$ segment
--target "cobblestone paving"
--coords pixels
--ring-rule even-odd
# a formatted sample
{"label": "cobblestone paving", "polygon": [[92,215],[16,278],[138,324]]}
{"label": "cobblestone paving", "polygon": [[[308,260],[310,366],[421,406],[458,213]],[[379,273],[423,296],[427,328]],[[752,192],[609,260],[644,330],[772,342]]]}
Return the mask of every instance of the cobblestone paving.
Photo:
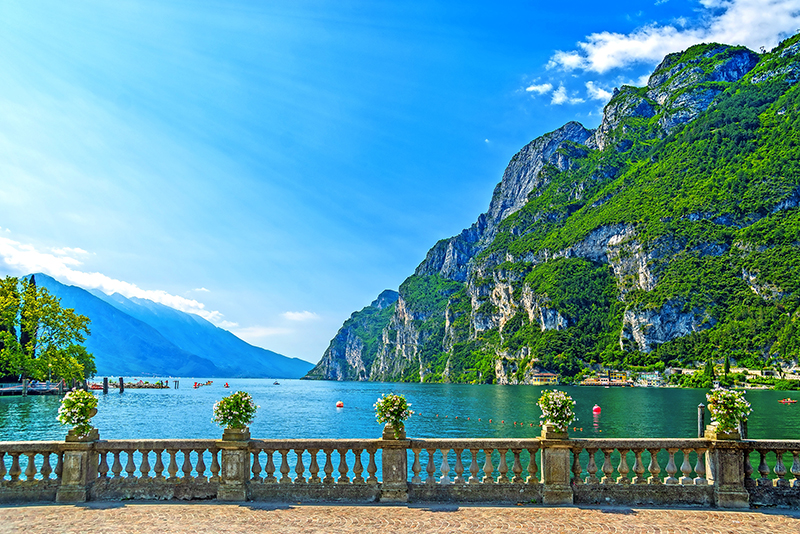
{"label": "cobblestone paving", "polygon": [[512,532],[550,533],[600,532],[653,533],[799,533],[800,529],[800,511],[728,511],[693,509],[586,508],[582,507],[515,507],[436,505],[383,506],[303,505],[175,503],[91,503],[83,505],[0,505],[0,533],[51,534],[198,533],[283,533],[292,534],[357,532],[361,534],[430,533],[449,533],[466,532],[474,534]]}

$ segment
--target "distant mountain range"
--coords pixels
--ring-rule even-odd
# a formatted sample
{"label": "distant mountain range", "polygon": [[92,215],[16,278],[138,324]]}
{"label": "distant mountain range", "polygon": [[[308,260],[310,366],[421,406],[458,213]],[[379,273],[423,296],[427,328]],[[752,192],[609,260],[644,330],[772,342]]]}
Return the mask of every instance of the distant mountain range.
{"label": "distant mountain range", "polygon": [[79,287],[65,285],[44,274],[36,273],[36,282],[61,300],[61,305],[89,317],[91,333],[85,344],[88,351],[94,355],[98,376],[152,376],[297,378],[306,374],[314,365],[298,358],[292,358],[249,344],[227,331],[215,326],[199,316],[183,312],[145,299],[127,298],[119,294],[108,295],[96,290],[88,291]]}

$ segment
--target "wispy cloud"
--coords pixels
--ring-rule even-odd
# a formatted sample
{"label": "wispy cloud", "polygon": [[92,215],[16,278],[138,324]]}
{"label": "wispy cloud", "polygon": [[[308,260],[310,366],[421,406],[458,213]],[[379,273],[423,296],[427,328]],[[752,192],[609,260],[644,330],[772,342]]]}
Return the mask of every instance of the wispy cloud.
{"label": "wispy cloud", "polygon": [[[216,324],[223,323],[223,316],[220,312],[205,309],[205,305],[199,301],[171,294],[162,290],[149,290],[143,289],[134,284],[115,279],[98,272],[85,272],[74,268],[82,264],[78,259],[66,254],[69,251],[75,251],[81,249],[58,248],[48,252],[39,251],[33,246],[0,236],[0,260],[10,268],[22,274],[41,272],[87,289],[98,289],[108,294],[119,293],[126,297],[136,297],[146,299],[163,304],[184,312],[196,314]],[[85,250],[78,254],[88,254]]]}
{"label": "wispy cloud", "polygon": [[589,81],[585,84],[587,91],[587,95],[589,99],[594,100],[599,100],[604,102],[608,102],[613,95],[613,93],[597,85],[593,81]]}
{"label": "wispy cloud", "polygon": [[199,287],[201,288],[196,288],[191,291],[198,292],[210,292],[210,290],[204,287]]}
{"label": "wispy cloud", "polygon": [[307,311],[293,312],[295,311],[287,311],[282,314],[285,318],[291,321],[302,321],[315,320],[320,318],[319,315],[313,312]]}
{"label": "wispy cloud", "polygon": [[669,53],[685,49],[694,44],[705,42],[717,42],[731,44],[742,44],[756,50],[763,46],[771,48],[782,38],[794,33],[800,25],[800,11],[797,0],[700,0],[702,7],[695,21],[676,21],[672,24],[652,24],[641,27],[627,34],[608,32],[593,33],[577,44],[578,49],[555,52],[546,66],[550,69],[556,68],[568,71],[577,70],[603,73],[616,68],[623,68],[642,62],[655,63]]}
{"label": "wispy cloud", "polygon": [[282,327],[256,326],[249,326],[251,327],[235,328],[231,331],[238,337],[249,342],[277,335],[285,335],[294,333],[293,329]]}
{"label": "wispy cloud", "polygon": [[566,87],[561,83],[558,88],[553,93],[551,101],[551,104],[555,105],[572,104],[576,104],[583,103],[585,100],[582,98],[573,96],[571,97],[568,95]]}
{"label": "wispy cloud", "polygon": [[548,93],[553,90],[553,85],[550,83],[544,83],[540,84],[533,84],[524,89],[528,92],[535,93],[541,95]]}

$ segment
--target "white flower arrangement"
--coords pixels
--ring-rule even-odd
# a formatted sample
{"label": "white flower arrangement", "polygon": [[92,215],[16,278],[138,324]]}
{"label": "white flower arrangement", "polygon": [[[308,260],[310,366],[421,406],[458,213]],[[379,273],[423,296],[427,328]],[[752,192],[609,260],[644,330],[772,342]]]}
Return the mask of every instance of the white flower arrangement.
{"label": "white flower arrangement", "polygon": [[540,417],[545,425],[551,425],[561,432],[567,432],[569,424],[576,420],[574,412],[575,403],[571,397],[564,392],[559,390],[545,390],[537,402],[543,413]]}
{"label": "white flower arrangement", "polygon": [[251,396],[246,392],[238,391],[222,399],[213,405],[214,416],[211,421],[220,425],[220,426],[235,429],[242,429],[247,427],[252,421],[259,406],[256,406]]}
{"label": "white flower arrangement", "polygon": [[717,423],[717,432],[734,432],[738,427],[739,422],[746,421],[751,411],[751,405],[744,398],[745,392],[741,391],[729,390],[718,387],[706,394],[708,404],[708,408],[712,416],[712,422]]}
{"label": "white flower arrangement", "polygon": [[409,418],[414,413],[410,408],[411,404],[409,404],[403,395],[389,394],[385,394],[377,400],[374,406],[376,413],[376,418],[379,423],[388,423],[392,426],[396,438],[398,438],[403,427],[403,422]]}
{"label": "white flower arrangement", "polygon": [[98,400],[93,394],[83,390],[74,390],[67,393],[62,400],[57,416],[57,420],[65,425],[71,425],[77,436],[82,437],[89,435],[93,428],[90,422],[91,418],[96,414],[96,408],[98,404]]}

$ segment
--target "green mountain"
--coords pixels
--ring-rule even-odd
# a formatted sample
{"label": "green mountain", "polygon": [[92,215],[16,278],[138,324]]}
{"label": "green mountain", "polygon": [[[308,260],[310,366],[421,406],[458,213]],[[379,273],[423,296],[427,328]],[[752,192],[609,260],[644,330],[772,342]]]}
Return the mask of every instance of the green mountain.
{"label": "green mountain", "polygon": [[735,45],[703,44],[667,56],[650,77],[646,87],[623,87],[613,93],[599,128],[590,131],[574,121],[531,142],[513,157],[492,197],[488,211],[459,235],[437,242],[413,274],[400,286],[398,299],[380,310],[373,305],[355,314],[344,325],[309,378],[366,380],[525,383],[535,371],[549,370],[570,377],[595,364],[617,367],[683,365],[729,358],[735,366],[796,365],[800,352],[800,97],[800,38],[797,34],[763,55]]}

